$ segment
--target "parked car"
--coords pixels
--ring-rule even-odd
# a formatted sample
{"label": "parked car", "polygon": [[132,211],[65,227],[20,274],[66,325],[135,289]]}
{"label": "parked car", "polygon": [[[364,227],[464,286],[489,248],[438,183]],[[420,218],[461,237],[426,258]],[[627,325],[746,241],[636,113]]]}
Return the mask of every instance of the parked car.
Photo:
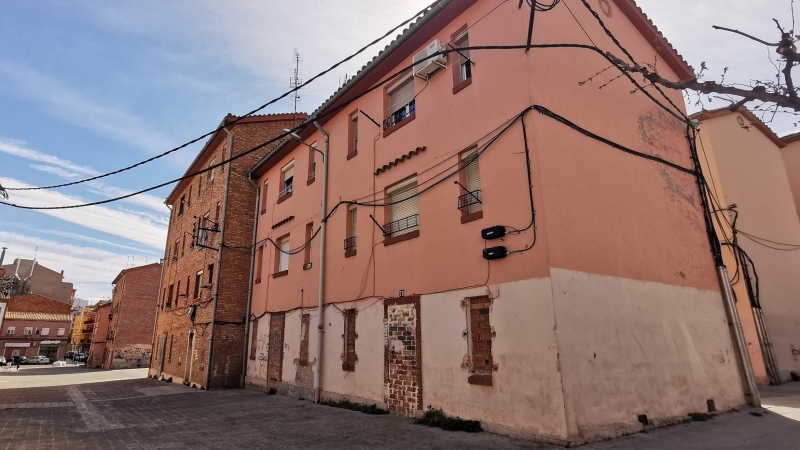
{"label": "parked car", "polygon": [[38,355],[34,356],[27,360],[27,364],[49,364],[50,362],[48,356]]}
{"label": "parked car", "polygon": [[74,359],[75,353],[77,352],[73,351],[67,351],[65,355],[65,359]]}
{"label": "parked car", "polygon": [[0,366],[5,366],[7,363],[6,358],[2,356],[0,356]]}
{"label": "parked car", "polygon": [[74,357],[74,361],[79,362],[86,362],[87,360],[87,353],[76,353]]}

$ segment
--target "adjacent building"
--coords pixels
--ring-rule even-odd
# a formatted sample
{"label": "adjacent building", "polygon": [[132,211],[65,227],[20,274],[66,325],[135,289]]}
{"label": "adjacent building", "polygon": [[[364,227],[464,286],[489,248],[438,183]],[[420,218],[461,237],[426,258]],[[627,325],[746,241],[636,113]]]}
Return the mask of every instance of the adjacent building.
{"label": "adjacent building", "polygon": [[[788,150],[787,144],[757,117],[743,106],[733,110],[725,108],[701,112],[692,116],[699,124],[698,148],[707,182],[713,194],[711,198],[715,212],[715,228],[723,247],[723,256],[726,260],[755,374],[761,384],[778,384],[791,379],[792,372],[800,374],[800,299],[796,296],[800,289],[800,278],[794,275],[800,270],[800,226],[790,181],[800,179],[799,167],[784,163],[783,156],[794,157]],[[795,243],[791,247],[779,243]]]}
{"label": "adjacent building", "polygon": [[94,330],[97,305],[88,305],[80,309],[79,313],[71,316],[73,321],[72,324],[70,342],[70,351],[81,353],[86,353],[90,350],[92,342],[92,337]]}
{"label": "adjacent building", "polygon": [[[644,424],[661,423],[695,412],[732,408],[744,403],[743,374],[729,326],[712,251],[716,243],[707,225],[685,119],[680,92],[652,93],[658,104],[611,70],[603,55],[586,48],[551,48],[546,45],[575,41],[585,34],[602,49],[617,48],[588,10],[559,8],[536,14],[532,49],[462,50],[469,47],[522,45],[527,41],[531,9],[525,2],[439,1],[310,116],[314,123],[299,132],[299,139],[279,145],[254,166],[250,174],[259,191],[246,376],[246,386],[307,398],[341,398],[378,404],[396,413],[413,416],[429,405],[461,418],[480,420],[487,430],[546,441],[572,444],[641,430]],[[615,38],[639,61],[658,61],[658,73],[669,79],[690,79],[694,73],[631,0],[600,1],[598,13]],[[432,55],[443,48],[449,52],[445,58]]]}
{"label": "adjacent building", "polygon": [[92,343],[92,358],[97,358],[95,345],[102,346],[102,367],[108,369],[150,367],[153,333],[157,309],[162,268],[161,262],[122,270],[112,283],[114,285],[110,307],[98,308],[96,315],[96,323]]}
{"label": "adjacent building", "polygon": [[87,367],[92,368],[103,368],[106,361],[110,359],[108,355],[108,345],[109,331],[112,314],[112,303],[109,301],[101,301],[96,304],[95,321],[93,329],[90,348],[86,363]]}
{"label": "adjacent building", "polygon": [[28,358],[39,355],[46,356],[53,362],[57,360],[64,360],[69,337],[68,331],[70,326],[69,305],[58,300],[36,294],[27,294],[15,296],[7,300],[0,338],[0,346],[3,350],[3,356],[8,359],[14,356],[24,356]]}
{"label": "adjacent building", "polygon": [[[304,114],[269,114],[240,118],[230,115],[224,118],[219,127],[187,169],[186,176],[167,197],[166,203],[171,210],[171,214],[158,302],[155,332],[152,338],[154,355],[150,365],[150,375],[205,388],[237,387],[241,385],[251,262],[251,248],[256,210],[256,188],[247,178],[247,171],[275,145],[264,144],[279,135],[282,129],[289,128],[308,117]],[[238,158],[222,165],[218,164],[232,156]]]}
{"label": "adjacent building", "polygon": [[64,282],[64,270],[59,272],[42,266],[36,259],[32,260],[17,258],[14,263],[1,266],[8,276],[12,277],[12,287],[9,296],[15,296],[29,294],[39,294],[69,304],[73,301],[75,293],[72,283]]}

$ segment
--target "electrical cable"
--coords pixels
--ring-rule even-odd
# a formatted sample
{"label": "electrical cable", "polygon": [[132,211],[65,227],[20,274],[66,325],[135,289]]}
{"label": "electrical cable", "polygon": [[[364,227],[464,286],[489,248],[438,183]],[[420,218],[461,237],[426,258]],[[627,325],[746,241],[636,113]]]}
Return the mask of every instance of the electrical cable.
{"label": "electrical cable", "polygon": [[339,61],[334,64],[327,69],[315,75],[303,83],[243,115],[208,132],[179,146],[129,166],[118,169],[114,171],[84,179],[55,185],[47,186],[20,188],[3,188],[7,191],[22,190],[35,190],[52,189],[76,185],[103,178],[126,171],[150,162],[168,155],[195,143],[220,131],[225,128],[235,124],[247,117],[252,115],[260,111],[317,80],[319,78],[329,73],[392,34],[398,29],[404,26],[428,11],[430,7],[426,7],[407,19],[384,34],[361,48],[354,53]]}

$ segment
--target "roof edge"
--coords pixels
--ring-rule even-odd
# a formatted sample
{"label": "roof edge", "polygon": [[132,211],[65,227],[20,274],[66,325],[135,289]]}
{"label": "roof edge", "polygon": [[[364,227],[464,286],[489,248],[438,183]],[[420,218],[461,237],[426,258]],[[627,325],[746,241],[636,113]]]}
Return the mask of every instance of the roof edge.
{"label": "roof edge", "polygon": [[744,106],[740,106],[736,108],[726,107],[710,110],[704,110],[690,115],[690,119],[702,121],[735,113],[739,113],[743,115],[760,131],[774,143],[777,147],[781,148],[786,147],[786,142],[782,139],[767,125],[751,112]]}

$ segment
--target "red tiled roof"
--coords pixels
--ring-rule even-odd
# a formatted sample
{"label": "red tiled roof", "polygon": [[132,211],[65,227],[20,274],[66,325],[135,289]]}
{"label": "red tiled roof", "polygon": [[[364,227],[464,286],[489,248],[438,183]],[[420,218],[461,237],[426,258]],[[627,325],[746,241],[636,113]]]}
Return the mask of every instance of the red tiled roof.
{"label": "red tiled roof", "polygon": [[71,318],[69,314],[40,313],[27,312],[6,311],[5,320],[20,320],[43,321],[59,321],[70,322]]}
{"label": "red tiled roof", "polygon": [[386,171],[412,157],[426,150],[426,146],[421,146],[423,147],[418,147],[414,150],[402,155],[394,160],[378,168],[374,173],[376,175]]}

